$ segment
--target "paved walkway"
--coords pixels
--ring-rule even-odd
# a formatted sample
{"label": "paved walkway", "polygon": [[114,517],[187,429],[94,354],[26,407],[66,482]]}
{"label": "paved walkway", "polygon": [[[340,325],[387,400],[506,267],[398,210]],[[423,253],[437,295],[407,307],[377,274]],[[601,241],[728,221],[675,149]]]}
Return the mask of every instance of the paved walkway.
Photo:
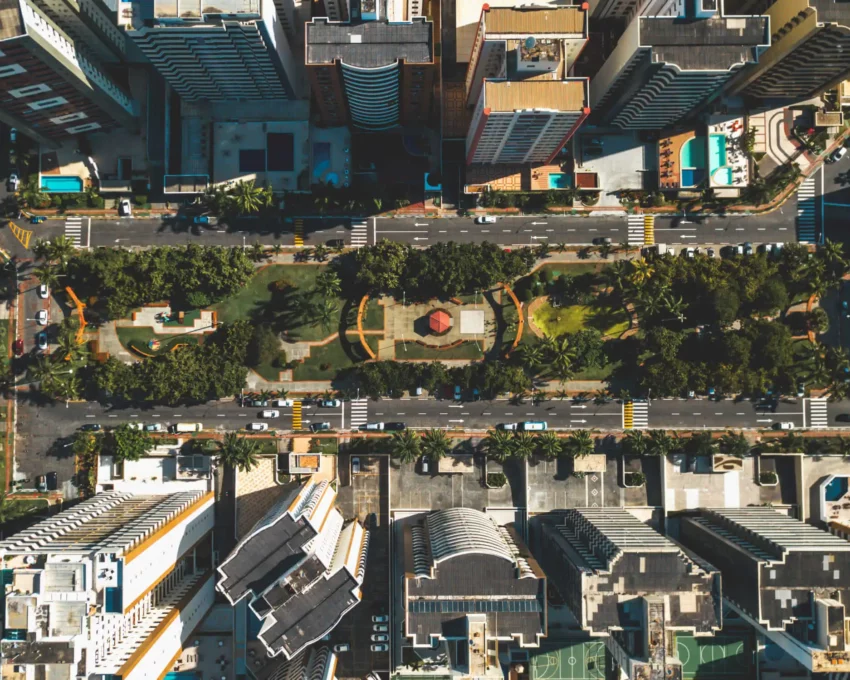
{"label": "paved walkway", "polygon": [[115,323],[106,323],[99,328],[97,333],[98,351],[107,353],[111,356],[129,363],[137,360],[130,352],[126,350],[119,340],[116,329]]}

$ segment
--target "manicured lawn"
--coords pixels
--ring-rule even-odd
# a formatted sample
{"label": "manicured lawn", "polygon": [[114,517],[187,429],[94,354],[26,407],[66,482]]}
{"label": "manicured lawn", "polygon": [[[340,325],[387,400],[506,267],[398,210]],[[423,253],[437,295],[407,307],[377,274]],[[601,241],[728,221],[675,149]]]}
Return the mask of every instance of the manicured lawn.
{"label": "manicured lawn", "polygon": [[367,304],[363,320],[363,330],[384,330],[384,307],[378,303],[378,299],[370,298]]}
{"label": "manicured lawn", "polygon": [[[336,340],[324,346],[311,348],[311,356],[302,363],[297,364],[293,371],[293,379],[297,381],[304,380],[329,380],[335,377],[339,371],[354,366],[356,362],[348,354],[340,341]],[[351,354],[361,361],[367,358],[360,344],[359,339],[356,333],[350,333],[346,335]],[[377,350],[378,339],[371,336],[366,336],[367,342],[373,351]]]}
{"label": "manicured lawn", "polygon": [[[117,327],[116,330],[120,341],[124,347],[130,350],[137,348],[145,353],[155,355],[167,353],[173,349],[175,345],[186,344],[197,344],[203,341],[203,334],[199,333],[188,335],[170,335],[166,334],[156,335],[151,327]],[[148,343],[151,338],[157,338],[161,344],[160,348],[157,352],[149,348]]]}
{"label": "manicured lawn", "polygon": [[444,350],[438,350],[425,347],[414,342],[404,342],[396,341],[396,359],[401,361],[406,360],[476,360],[485,358],[474,341],[468,341],[456,347]]}
{"label": "manicured lawn", "polygon": [[[588,273],[598,273],[610,265],[610,262],[583,262],[579,263],[550,263],[541,265],[540,269],[545,269],[551,271],[554,279],[563,274],[568,274],[572,276],[577,276]],[[536,276],[537,270],[534,273]]]}
{"label": "manicured lawn", "polygon": [[547,335],[555,337],[568,333],[575,333],[586,328],[595,328],[605,335],[618,336],[628,329],[629,323],[628,317],[625,311],[621,309],[614,309],[592,305],[574,305],[563,307],[553,307],[548,300],[534,311],[534,320],[537,326]]}
{"label": "manicured lawn", "polygon": [[200,310],[191,310],[184,312],[182,324],[179,320],[179,315],[176,313],[174,318],[164,323],[165,326],[174,327],[186,326],[191,327],[194,325],[195,320],[200,319]]}

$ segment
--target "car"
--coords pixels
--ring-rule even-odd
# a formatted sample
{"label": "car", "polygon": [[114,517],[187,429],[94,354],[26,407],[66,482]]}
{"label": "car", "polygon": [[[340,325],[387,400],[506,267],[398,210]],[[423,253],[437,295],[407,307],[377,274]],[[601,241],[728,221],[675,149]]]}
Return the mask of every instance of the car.
{"label": "car", "polygon": [[338,399],[324,399],[319,402],[319,407],[332,408],[341,407],[341,401]]}
{"label": "car", "polygon": [[497,425],[497,429],[509,431],[517,431],[519,424],[517,423],[502,423]]}
{"label": "car", "polygon": [[49,289],[47,285],[41,284],[38,288],[38,297],[42,299],[47,299],[49,296]]}
{"label": "car", "polygon": [[47,217],[41,216],[33,216],[29,218],[29,223],[35,225],[40,224],[46,222]]}
{"label": "car", "polygon": [[45,326],[48,324],[48,314],[47,310],[42,310],[37,311],[35,319],[38,325]]}
{"label": "car", "polygon": [[743,254],[748,256],[753,254],[754,251],[753,246],[751,242],[745,242],[742,247],[743,249]]}
{"label": "car", "polygon": [[547,430],[547,422],[543,421],[524,421],[519,424],[521,430],[526,431],[542,431]]}
{"label": "car", "polygon": [[130,201],[127,199],[120,199],[118,206],[118,213],[120,217],[132,217],[132,210]]}
{"label": "car", "polygon": [[371,636],[371,640],[374,642],[388,642],[389,638],[390,637],[386,634],[375,634]]}
{"label": "car", "polygon": [[17,132],[16,128],[12,127],[11,127],[9,132],[9,136],[10,142],[15,143],[17,138]]}
{"label": "car", "polygon": [[593,245],[608,245],[612,243],[612,239],[609,237],[596,237],[592,239]]}
{"label": "car", "polygon": [[210,224],[209,216],[205,215],[197,215],[193,217],[192,223],[196,225],[201,225],[205,226]]}
{"label": "car", "polygon": [[252,400],[254,401],[250,401],[250,406],[257,407],[267,407],[269,404],[267,400]]}
{"label": "car", "polygon": [[46,351],[48,348],[48,343],[47,334],[43,331],[36,335],[37,346],[40,351]]}
{"label": "car", "polygon": [[352,474],[358,474],[360,471],[360,461],[359,457],[351,457],[351,470]]}
{"label": "car", "polygon": [[271,401],[271,405],[277,407],[293,407],[295,402],[293,399],[279,399]]}
{"label": "car", "polygon": [[17,338],[13,344],[13,350],[15,355],[19,356],[23,354],[24,348],[23,338]]}
{"label": "car", "polygon": [[739,245],[730,245],[728,246],[723,246],[720,250],[721,257],[732,257],[738,255],[743,255],[743,247]]}
{"label": "car", "polygon": [[263,410],[260,414],[260,418],[277,418],[280,416],[280,412],[277,410]]}
{"label": "car", "polygon": [[841,413],[836,416],[835,420],[839,422],[850,422],[850,413]]}
{"label": "car", "polygon": [[377,625],[373,625],[373,632],[378,633],[388,633],[388,625],[386,624],[379,624]]}
{"label": "car", "polygon": [[694,258],[696,254],[696,249],[692,247],[688,247],[683,250],[683,252],[684,256],[688,259],[694,259]]}
{"label": "car", "polygon": [[372,618],[372,622],[375,623],[386,623],[390,620],[389,619],[388,615],[373,615]]}
{"label": "car", "polygon": [[571,398],[571,402],[574,404],[582,404],[591,401],[591,399],[585,395],[577,395]]}
{"label": "car", "polygon": [[716,252],[714,248],[710,247],[708,248],[707,248],[705,252],[707,256],[713,258],[716,256]]}
{"label": "car", "polygon": [[11,172],[7,180],[7,191],[14,192],[18,190],[20,185],[20,179],[16,172]]}
{"label": "car", "polygon": [[388,644],[372,644],[369,649],[373,652],[387,652],[389,648],[388,649]]}
{"label": "car", "polygon": [[825,161],[829,163],[834,163],[840,161],[847,153],[847,149],[845,146],[841,146],[832,153]]}
{"label": "car", "polygon": [[50,491],[54,491],[58,489],[58,477],[56,472],[49,472],[44,475],[39,475],[36,480],[38,491],[44,493]]}
{"label": "car", "polygon": [[798,384],[796,396],[799,398],[805,397],[805,385],[801,383],[802,384]]}
{"label": "car", "polygon": [[341,643],[333,646],[333,651],[336,653],[350,652],[350,645],[347,643]]}
{"label": "car", "polygon": [[493,224],[496,222],[496,218],[491,216],[477,216],[474,221],[475,224]]}
{"label": "car", "polygon": [[80,426],[80,431],[89,432],[96,432],[101,431],[102,427],[100,424],[94,423],[87,423]]}
{"label": "car", "polygon": [[148,432],[158,432],[163,431],[163,426],[159,423],[151,423],[144,426],[144,430]]}
{"label": "car", "polygon": [[253,422],[248,424],[247,429],[251,431],[267,431],[269,427],[267,423]]}
{"label": "car", "polygon": [[420,463],[420,469],[423,474],[428,474],[430,468],[429,464],[429,460],[427,456],[422,456]]}
{"label": "car", "polygon": [[310,429],[312,432],[329,431],[331,428],[331,424],[328,422],[320,422],[318,423],[313,423],[310,425]]}
{"label": "car", "polygon": [[779,242],[771,244],[771,253],[775,256],[779,256],[784,246],[784,242]]}
{"label": "car", "polygon": [[402,431],[406,429],[406,424],[403,422],[389,422],[384,424],[384,431]]}
{"label": "car", "polygon": [[783,421],[774,424],[774,429],[781,430],[791,430],[795,429],[795,423],[788,421]]}
{"label": "car", "polygon": [[457,384],[454,388],[453,395],[454,400],[459,401],[461,401],[462,397],[462,391],[460,386],[458,385]]}
{"label": "car", "polygon": [[372,423],[366,423],[363,427],[364,430],[369,431],[383,431],[385,426],[384,422],[376,422]]}

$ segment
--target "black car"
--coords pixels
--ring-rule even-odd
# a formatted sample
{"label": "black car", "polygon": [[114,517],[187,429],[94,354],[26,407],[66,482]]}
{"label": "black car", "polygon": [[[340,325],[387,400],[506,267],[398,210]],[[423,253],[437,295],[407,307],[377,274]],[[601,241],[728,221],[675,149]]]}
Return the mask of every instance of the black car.
{"label": "black car", "polygon": [[841,413],[836,416],[835,420],[839,422],[850,422],[850,413]]}
{"label": "black car", "polygon": [[384,424],[384,431],[401,431],[406,429],[406,424],[403,422],[388,422]]}
{"label": "black car", "polygon": [[101,425],[94,423],[88,423],[81,426],[80,429],[81,431],[92,432],[97,432],[102,429]]}
{"label": "black car", "polygon": [[612,239],[609,237],[595,237],[592,241],[593,245],[609,245],[612,243]]}

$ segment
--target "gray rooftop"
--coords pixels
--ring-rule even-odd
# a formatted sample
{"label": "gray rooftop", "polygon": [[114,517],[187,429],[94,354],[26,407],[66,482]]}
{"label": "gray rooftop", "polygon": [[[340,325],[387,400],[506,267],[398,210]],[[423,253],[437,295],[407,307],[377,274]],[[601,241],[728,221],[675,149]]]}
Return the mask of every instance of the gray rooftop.
{"label": "gray rooftop", "polygon": [[391,23],[379,21],[366,22],[358,24],[344,24],[317,18],[307,24],[307,64],[329,64],[338,59],[345,64],[361,68],[375,68],[392,64],[400,60],[410,63],[433,63],[432,23],[418,16],[411,23]]}
{"label": "gray rooftop", "polygon": [[841,1],[831,0],[809,0],[810,6],[816,9],[818,22],[823,23],[833,23],[845,26],[850,26],[850,3]]}
{"label": "gray rooftop", "polygon": [[640,44],[653,50],[653,61],[674,64],[685,70],[726,70],[739,64],[756,61],[755,47],[770,45],[768,32],[769,22],[768,17],[730,17],[716,16],[706,19],[698,19],[667,17],[642,17],[640,25]]}

